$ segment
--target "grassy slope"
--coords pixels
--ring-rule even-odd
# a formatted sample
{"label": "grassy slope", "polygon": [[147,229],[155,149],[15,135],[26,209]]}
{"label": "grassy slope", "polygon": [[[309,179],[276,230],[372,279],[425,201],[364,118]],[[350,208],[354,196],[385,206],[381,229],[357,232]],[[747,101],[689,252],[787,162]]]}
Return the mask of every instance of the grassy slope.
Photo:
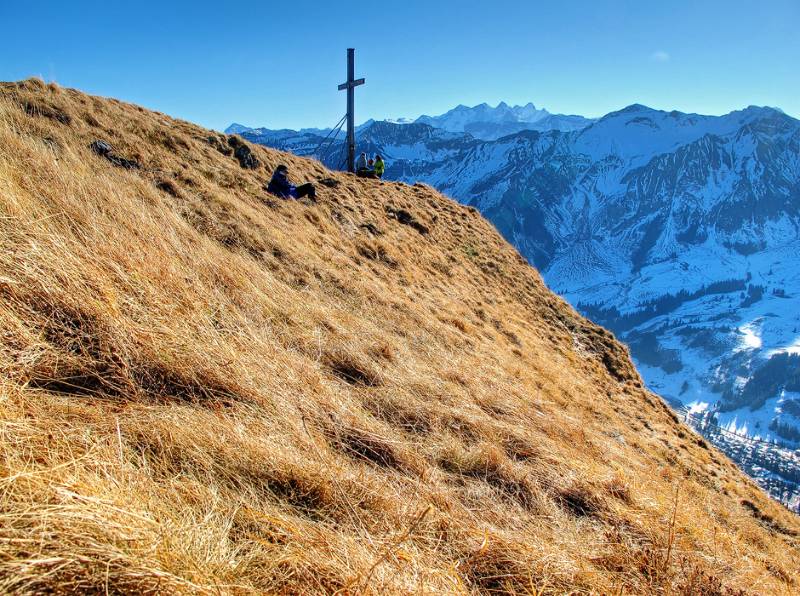
{"label": "grassy slope", "polygon": [[[221,149],[226,137],[128,104],[29,81],[0,87],[0,591],[85,590],[221,592],[277,591],[344,592],[652,592],[723,593],[728,588],[764,593],[793,593],[799,560],[797,520],[768,499],[723,456],[678,424],[658,398],[645,391],[623,347],[548,291],[539,277],[481,216],[425,187],[365,180],[327,171],[318,163],[255,147],[261,168],[247,171]],[[278,161],[289,163],[295,180],[332,178],[339,187],[320,186],[319,204],[273,201],[261,188]],[[144,166],[137,172],[117,167],[87,149],[99,137]],[[429,230],[426,235],[390,215],[403,208]]]}

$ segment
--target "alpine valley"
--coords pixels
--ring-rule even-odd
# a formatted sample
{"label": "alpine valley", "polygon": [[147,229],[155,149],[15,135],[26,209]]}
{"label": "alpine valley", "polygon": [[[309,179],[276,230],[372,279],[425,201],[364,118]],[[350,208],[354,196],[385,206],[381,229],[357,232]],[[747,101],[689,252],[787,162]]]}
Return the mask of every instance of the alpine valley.
{"label": "alpine valley", "polygon": [[[370,121],[358,128],[358,150],[382,154],[387,163],[386,178],[413,183],[426,183],[481,211],[525,257],[539,268],[549,285],[590,318],[608,328],[629,345],[636,363],[649,386],[686,415],[702,415],[705,423],[731,433],[778,443],[797,465],[777,468],[761,465],[744,466],[762,483],[779,479],[781,488],[772,494],[797,509],[800,435],[800,122],[775,108],[751,107],[719,117],[661,111],[635,104],[596,120],[551,114],[533,107],[483,106],[459,107],[439,117],[424,116],[412,122]],[[326,130],[274,131],[236,126],[232,131],[254,142],[304,155],[317,155],[327,166],[340,167],[344,147],[340,135],[325,144]]]}

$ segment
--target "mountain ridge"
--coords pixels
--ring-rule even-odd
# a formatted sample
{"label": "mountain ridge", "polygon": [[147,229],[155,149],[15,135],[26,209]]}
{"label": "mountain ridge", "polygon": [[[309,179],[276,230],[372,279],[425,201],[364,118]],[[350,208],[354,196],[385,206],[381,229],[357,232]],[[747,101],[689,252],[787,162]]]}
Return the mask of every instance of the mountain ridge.
{"label": "mountain ridge", "polygon": [[[389,122],[394,124],[405,125],[414,123],[427,125],[452,132],[467,132],[473,136],[487,140],[493,140],[502,136],[525,130],[574,130],[589,124],[594,120],[575,115],[552,114],[545,109],[537,110],[532,102],[522,106],[511,106],[501,101],[496,107],[492,108],[489,104],[485,103],[470,107],[461,104],[439,116],[422,115],[414,119],[404,118],[379,120],[369,119],[356,128],[361,131],[376,122]],[[223,131],[227,134],[239,134],[243,133],[269,135],[278,131],[264,128],[252,128],[233,123]],[[287,130],[285,132],[328,134],[332,129],[313,129]]]}
{"label": "mountain ridge", "polygon": [[[711,412],[719,403],[718,422],[733,430],[797,448],[800,436],[799,395],[792,387],[790,371],[770,362],[774,352],[788,349],[796,341],[795,300],[800,291],[800,282],[785,264],[796,263],[800,197],[799,121],[774,108],[752,106],[718,117],[652,109],[636,103],[605,116],[578,131],[524,131],[486,142],[466,134],[395,128],[389,124],[364,129],[358,139],[365,150],[385,155],[388,178],[409,181],[421,180],[481,210],[522,253],[540,268],[549,284],[583,312],[612,329],[629,343],[649,385],[669,400]],[[773,378],[774,394],[766,401],[742,402],[739,384],[766,366],[784,379]],[[800,508],[800,485],[780,499]],[[303,154],[302,147],[287,141],[280,148]],[[342,149],[334,145],[331,156]]]}
{"label": "mountain ridge", "polygon": [[483,140],[493,140],[525,130],[574,130],[583,128],[594,120],[574,115],[552,114],[545,109],[537,109],[532,102],[522,106],[511,106],[501,101],[494,109],[487,102],[471,107],[460,105],[439,116],[421,116],[414,121],[452,132],[465,132]]}
{"label": "mountain ridge", "polygon": [[[511,106],[502,100],[494,109],[486,102],[472,107],[461,104],[438,116],[422,115],[416,118],[388,118],[381,120],[370,119],[357,126],[357,130],[362,130],[377,122],[385,122],[401,125],[420,123],[451,132],[466,132],[477,138],[488,141],[529,130],[561,130],[565,132],[584,128],[609,116],[635,111],[649,111],[673,115],[681,115],[691,118],[720,118],[750,111],[772,111],[793,118],[777,107],[752,105],[720,116],[709,116],[691,112],[669,111],[651,108],[643,104],[635,103],[596,118],[589,118],[578,115],[552,114],[545,109],[538,110],[532,102],[523,106],[519,105]],[[480,119],[473,114],[487,113],[492,114],[501,113],[499,120],[496,116],[491,116],[481,125],[501,127],[501,132],[489,131],[488,138],[464,129],[463,123],[448,125],[448,117],[460,114],[467,114],[467,118]],[[333,129],[327,128],[277,129],[269,129],[265,127],[250,127],[234,122],[224,130],[225,134],[240,134],[245,133],[266,135],[279,132],[303,134],[308,133],[326,134]],[[549,123],[545,126],[514,129],[507,132],[502,127],[504,114],[511,114],[512,119],[509,123],[532,125],[543,120]],[[559,127],[558,122],[565,118],[563,127]]]}

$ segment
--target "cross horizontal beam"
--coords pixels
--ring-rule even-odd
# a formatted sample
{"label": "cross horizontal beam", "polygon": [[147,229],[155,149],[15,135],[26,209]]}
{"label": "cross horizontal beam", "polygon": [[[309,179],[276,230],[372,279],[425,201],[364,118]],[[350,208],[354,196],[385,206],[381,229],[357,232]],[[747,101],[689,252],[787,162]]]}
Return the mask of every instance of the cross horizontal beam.
{"label": "cross horizontal beam", "polygon": [[365,78],[361,78],[338,85],[338,90],[343,90],[351,88],[365,84]]}

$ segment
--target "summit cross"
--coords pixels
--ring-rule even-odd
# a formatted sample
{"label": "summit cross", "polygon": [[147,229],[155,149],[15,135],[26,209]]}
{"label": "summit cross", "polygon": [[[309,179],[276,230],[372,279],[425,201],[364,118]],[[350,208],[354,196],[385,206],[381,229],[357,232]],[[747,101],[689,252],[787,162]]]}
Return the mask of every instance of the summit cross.
{"label": "summit cross", "polygon": [[354,52],[356,51],[352,48],[347,48],[347,81],[337,87],[339,91],[347,89],[347,168],[350,173],[355,172],[355,135],[354,94],[355,87],[365,84],[365,78],[355,79]]}

